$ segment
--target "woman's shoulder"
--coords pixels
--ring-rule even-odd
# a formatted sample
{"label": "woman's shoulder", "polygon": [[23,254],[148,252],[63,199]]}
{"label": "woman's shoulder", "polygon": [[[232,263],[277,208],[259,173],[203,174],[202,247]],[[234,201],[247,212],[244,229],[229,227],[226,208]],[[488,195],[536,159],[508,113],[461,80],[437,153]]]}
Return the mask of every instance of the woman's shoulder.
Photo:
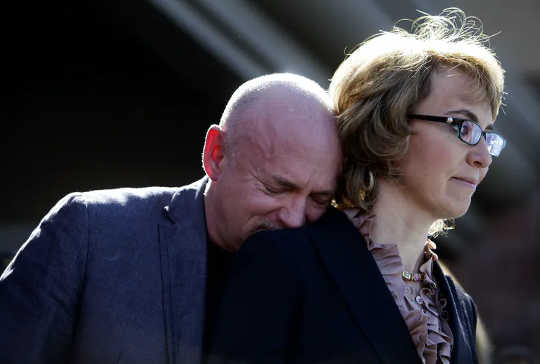
{"label": "woman's shoulder", "polygon": [[307,228],[303,227],[302,228],[261,231],[254,234],[246,240],[236,254],[235,260],[243,263],[240,264],[254,264],[259,265],[264,264],[269,266],[278,264],[283,268],[288,262],[292,264],[295,260],[301,259],[305,259],[310,255],[311,247],[309,240],[309,234]]}
{"label": "woman's shoulder", "polygon": [[248,266],[266,267],[275,271],[278,265],[280,271],[296,274],[307,274],[318,267],[320,263],[320,254],[326,254],[335,255],[334,252],[348,251],[347,247],[358,243],[359,233],[350,222],[344,213],[334,208],[329,208],[325,214],[315,222],[298,228],[267,231],[258,232],[246,240],[236,254],[235,261],[235,266],[244,269]]}
{"label": "woman's shoulder", "polygon": [[242,254],[259,254],[263,251],[270,254],[275,254],[279,252],[285,252],[291,254],[304,253],[306,249],[310,249],[311,243],[313,239],[324,239],[329,237],[338,232],[343,232],[356,234],[357,232],[344,213],[337,209],[330,207],[318,220],[312,223],[296,228],[262,231],[256,233],[246,240],[239,251]]}

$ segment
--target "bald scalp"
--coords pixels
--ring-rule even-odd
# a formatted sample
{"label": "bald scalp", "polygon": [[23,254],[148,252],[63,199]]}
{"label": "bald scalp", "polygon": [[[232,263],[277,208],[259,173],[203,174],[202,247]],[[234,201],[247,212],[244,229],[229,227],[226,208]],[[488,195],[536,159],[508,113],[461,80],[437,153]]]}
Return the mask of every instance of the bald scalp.
{"label": "bald scalp", "polygon": [[306,128],[320,126],[312,124],[321,123],[321,114],[328,114],[328,121],[333,115],[331,103],[327,92],[317,83],[305,77],[288,73],[276,73],[255,78],[244,83],[235,91],[225,108],[220,121],[220,127],[224,133],[225,150],[234,151],[236,146],[241,140],[250,139],[256,129],[260,130],[271,123],[276,123],[282,113],[294,113],[300,116],[297,122],[304,123]]}

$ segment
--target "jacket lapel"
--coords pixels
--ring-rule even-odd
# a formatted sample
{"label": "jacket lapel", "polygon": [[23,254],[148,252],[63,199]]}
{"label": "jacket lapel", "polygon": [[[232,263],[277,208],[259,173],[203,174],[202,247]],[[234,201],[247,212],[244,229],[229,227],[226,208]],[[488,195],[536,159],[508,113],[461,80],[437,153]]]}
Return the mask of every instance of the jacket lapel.
{"label": "jacket lapel", "polygon": [[419,358],[404,321],[372,256],[367,249],[366,243],[361,235],[342,212],[334,209],[330,209],[310,230],[315,247],[319,251],[321,258],[344,295],[354,317],[384,363],[420,363]]}
{"label": "jacket lapel", "polygon": [[444,274],[440,265],[436,263],[433,270],[436,280],[439,284],[443,297],[447,299],[447,308],[449,315],[449,323],[453,335],[454,341],[452,349],[451,363],[473,363],[476,356],[474,347],[475,343],[475,334],[476,314],[475,309],[470,298],[466,297],[464,293],[456,287],[453,281],[449,277]]}
{"label": "jacket lapel", "polygon": [[205,301],[207,241],[207,234],[204,211],[203,195],[206,182],[206,177],[199,181],[176,192],[169,205],[164,208],[169,220],[159,225],[160,249],[164,318],[167,350],[170,363],[195,363],[201,360],[203,336]]}

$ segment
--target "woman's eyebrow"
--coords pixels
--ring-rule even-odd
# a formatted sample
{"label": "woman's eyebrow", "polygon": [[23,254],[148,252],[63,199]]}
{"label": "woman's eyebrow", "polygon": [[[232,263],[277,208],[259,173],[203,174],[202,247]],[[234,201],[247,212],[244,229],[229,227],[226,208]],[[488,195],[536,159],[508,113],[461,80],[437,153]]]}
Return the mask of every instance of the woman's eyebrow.
{"label": "woman's eyebrow", "polygon": [[[471,120],[479,124],[479,121],[477,115],[471,111],[467,109],[460,109],[458,110],[452,110],[447,113],[448,114],[460,114],[464,115],[467,119]],[[484,130],[493,130],[494,128],[493,123],[491,123],[486,126]]]}
{"label": "woman's eyebrow", "polygon": [[461,114],[465,116],[466,118],[476,122],[478,122],[478,117],[471,111],[467,109],[460,109],[458,110],[452,110],[447,112],[447,116],[449,114]]}

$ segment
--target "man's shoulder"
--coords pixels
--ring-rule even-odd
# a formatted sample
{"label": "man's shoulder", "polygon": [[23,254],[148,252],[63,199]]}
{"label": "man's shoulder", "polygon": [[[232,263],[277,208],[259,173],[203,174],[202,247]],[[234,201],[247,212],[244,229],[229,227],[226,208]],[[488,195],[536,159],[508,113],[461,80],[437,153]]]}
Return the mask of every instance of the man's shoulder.
{"label": "man's shoulder", "polygon": [[47,216],[55,215],[64,211],[70,215],[74,213],[83,214],[95,218],[101,218],[115,220],[116,217],[135,217],[140,216],[151,220],[151,215],[162,216],[165,208],[173,203],[173,201],[186,196],[194,195],[200,186],[200,180],[191,184],[179,187],[164,187],[160,186],[148,187],[128,187],[94,190],[82,192],[73,192],[65,196],[56,203]]}
{"label": "man's shoulder", "polygon": [[189,184],[178,187],[155,186],[145,187],[126,187],[106,189],[93,190],[82,192],[73,192],[65,196],[61,201],[75,203],[82,203],[88,206],[99,207],[129,207],[139,205],[157,204],[162,207],[169,204],[173,198],[178,195],[183,195],[194,194],[199,190],[203,179]]}
{"label": "man's shoulder", "polygon": [[140,187],[136,188],[126,187],[120,188],[96,190],[82,192],[75,192],[68,195],[89,205],[117,205],[121,206],[133,203],[142,203],[156,200],[171,199],[174,193],[181,189],[178,187]]}

